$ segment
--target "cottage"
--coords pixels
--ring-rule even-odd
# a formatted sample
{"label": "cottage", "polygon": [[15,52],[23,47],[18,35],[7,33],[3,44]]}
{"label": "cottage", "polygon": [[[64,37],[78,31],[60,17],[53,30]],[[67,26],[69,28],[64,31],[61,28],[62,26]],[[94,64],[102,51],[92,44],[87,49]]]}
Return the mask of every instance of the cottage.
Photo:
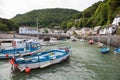
{"label": "cottage", "polygon": [[19,30],[19,34],[38,34],[38,32],[37,28],[25,27],[20,27]]}
{"label": "cottage", "polygon": [[120,14],[118,15],[114,18],[114,19],[112,24],[118,26],[120,25]]}
{"label": "cottage", "polygon": [[116,33],[117,27],[116,25],[109,25],[105,28],[100,30],[99,33],[99,34],[103,35],[101,34],[112,34],[112,35]]}

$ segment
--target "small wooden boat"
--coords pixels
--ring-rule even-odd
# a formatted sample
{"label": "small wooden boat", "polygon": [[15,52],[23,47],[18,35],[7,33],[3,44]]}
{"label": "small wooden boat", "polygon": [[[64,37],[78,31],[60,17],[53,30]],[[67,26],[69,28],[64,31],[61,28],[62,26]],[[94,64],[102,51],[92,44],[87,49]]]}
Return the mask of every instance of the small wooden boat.
{"label": "small wooden boat", "polygon": [[98,48],[99,48],[103,47],[103,43],[99,42],[98,43]]}
{"label": "small wooden boat", "polygon": [[88,44],[89,43],[90,44],[94,44],[94,41],[93,40],[89,40]]}
{"label": "small wooden boat", "polygon": [[[36,42],[22,41],[24,40],[20,41],[22,40],[13,40],[11,43],[11,40],[6,42],[8,42],[7,45],[9,43],[11,45],[7,46],[9,45],[4,46],[0,46],[0,59],[7,58],[12,58],[12,56],[22,56],[30,54],[32,54],[32,52],[39,50],[41,47],[39,43],[37,42]],[[4,42],[5,44],[5,41]]]}
{"label": "small wooden boat", "polygon": [[120,47],[118,48],[116,48],[114,49],[114,53],[120,53]]}
{"label": "small wooden boat", "polygon": [[100,52],[103,53],[108,53],[110,51],[109,47],[104,47],[100,49]]}
{"label": "small wooden boat", "polygon": [[29,69],[42,68],[52,65],[53,64],[55,64],[65,60],[69,57],[71,52],[70,47],[66,48],[64,48],[56,49],[48,51],[43,52],[39,52],[36,54],[30,55],[32,56],[27,56],[16,58],[12,58],[10,61],[10,62],[15,69],[19,69],[20,71],[24,71],[25,69],[26,73],[28,69],[31,70]]}
{"label": "small wooden boat", "polygon": [[50,45],[55,45],[59,44],[59,40],[58,42],[57,38],[50,38],[50,42],[49,40]]}
{"label": "small wooden boat", "polygon": [[82,38],[81,40],[80,38],[80,42],[84,42],[86,40]]}

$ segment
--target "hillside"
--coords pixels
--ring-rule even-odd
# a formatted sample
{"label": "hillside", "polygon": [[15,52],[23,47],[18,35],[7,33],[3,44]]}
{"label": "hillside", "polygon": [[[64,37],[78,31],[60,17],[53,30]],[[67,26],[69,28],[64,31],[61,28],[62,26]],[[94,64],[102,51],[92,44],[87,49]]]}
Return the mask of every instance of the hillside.
{"label": "hillside", "polygon": [[58,8],[52,9],[47,9],[35,10],[28,12],[24,14],[19,14],[17,15],[13,18],[11,20],[18,24],[20,26],[29,26],[33,27],[36,26],[36,18],[40,19],[39,20],[39,27],[48,27],[53,28],[55,26],[61,26],[62,29],[68,29],[72,27],[73,26],[78,27],[76,28],[86,27],[90,27],[101,26],[105,27],[107,24],[111,24],[114,18],[117,14],[120,14],[120,0],[105,0],[103,1],[99,1],[86,9],[84,11],[80,12],[75,10],[69,9],[62,9]]}
{"label": "hillside", "polygon": [[0,31],[11,31],[19,29],[18,28],[18,27],[13,21],[6,19],[0,18]]}
{"label": "hillside", "polygon": [[19,25],[20,26],[24,26],[22,25],[27,26],[36,26],[36,18],[38,18],[40,28],[41,27],[49,27],[60,26],[63,21],[67,21],[71,18],[73,14],[76,14],[80,12],[75,10],[69,9],[64,9],[56,8],[54,9],[47,9],[35,10],[28,12],[24,14],[19,14],[14,17],[15,18],[10,19]]}
{"label": "hillside", "polygon": [[77,25],[77,27],[91,27],[100,26],[104,26],[108,24],[111,24],[114,18],[117,14],[120,14],[120,0],[103,0],[105,1],[100,1],[94,4],[88,8],[83,11],[82,14],[80,13],[81,14],[80,21],[76,23]]}

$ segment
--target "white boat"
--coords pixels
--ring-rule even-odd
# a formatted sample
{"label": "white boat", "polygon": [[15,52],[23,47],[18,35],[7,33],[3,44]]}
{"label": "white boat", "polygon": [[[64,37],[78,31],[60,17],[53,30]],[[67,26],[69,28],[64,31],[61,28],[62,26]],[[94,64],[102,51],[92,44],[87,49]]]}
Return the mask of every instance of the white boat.
{"label": "white boat", "polygon": [[10,62],[12,66],[12,68],[15,68],[21,70],[19,71],[24,71],[24,69],[27,73],[29,69],[30,72],[30,69],[41,68],[43,68],[51,65],[54,64],[58,63],[65,60],[70,56],[71,52],[71,51],[70,47],[66,47],[68,48],[61,48],[48,51],[43,52],[39,52],[36,54],[34,54],[30,56],[21,57],[17,58],[12,58],[10,61]]}
{"label": "white boat", "polygon": [[40,49],[41,48],[39,43],[35,41],[23,39],[1,39],[0,42],[0,58],[11,58],[13,56],[26,55],[24,54],[29,53]]}
{"label": "white boat", "polygon": [[55,45],[59,43],[60,42],[56,39],[58,38],[50,38],[50,42],[49,40],[50,44],[51,45]]}
{"label": "white boat", "polygon": [[98,46],[99,48],[103,47],[103,43],[99,42],[98,41]]}
{"label": "white boat", "polygon": [[80,42],[84,42],[86,40],[84,39],[80,39]]}

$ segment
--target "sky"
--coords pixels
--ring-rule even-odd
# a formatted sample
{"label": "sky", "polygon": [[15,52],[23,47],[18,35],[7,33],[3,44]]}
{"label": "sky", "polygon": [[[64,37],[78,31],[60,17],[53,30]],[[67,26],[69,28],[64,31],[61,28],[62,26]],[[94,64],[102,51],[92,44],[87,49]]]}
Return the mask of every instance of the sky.
{"label": "sky", "polygon": [[12,18],[18,14],[23,14],[32,10],[51,8],[63,8],[74,9],[80,11],[82,11],[90,6],[96,2],[101,1],[99,0],[0,0],[0,16],[1,18],[5,18],[9,19]]}

